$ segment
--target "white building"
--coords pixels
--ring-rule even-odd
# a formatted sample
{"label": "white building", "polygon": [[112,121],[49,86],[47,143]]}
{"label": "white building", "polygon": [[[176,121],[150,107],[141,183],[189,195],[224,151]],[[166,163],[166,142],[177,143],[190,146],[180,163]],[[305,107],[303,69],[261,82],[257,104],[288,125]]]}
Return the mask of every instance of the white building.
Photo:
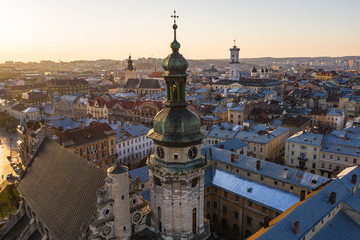
{"label": "white building", "polygon": [[116,148],[118,156],[118,162],[122,164],[130,164],[139,161],[148,155],[153,149],[154,145],[152,140],[146,137],[146,136],[150,129],[142,125],[137,125],[126,123],[120,126],[116,129],[117,137]]}
{"label": "white building", "polygon": [[230,80],[234,80],[238,81],[240,77],[240,71],[239,54],[240,48],[237,48],[237,47],[234,42],[234,44],[233,48],[230,48],[230,69],[229,78]]}
{"label": "white building", "polygon": [[295,134],[286,140],[285,149],[285,153],[284,164],[291,167],[300,169],[310,171],[314,173],[318,173],[320,155],[320,151],[323,139],[323,135],[314,133],[310,131],[306,132],[301,131]]}

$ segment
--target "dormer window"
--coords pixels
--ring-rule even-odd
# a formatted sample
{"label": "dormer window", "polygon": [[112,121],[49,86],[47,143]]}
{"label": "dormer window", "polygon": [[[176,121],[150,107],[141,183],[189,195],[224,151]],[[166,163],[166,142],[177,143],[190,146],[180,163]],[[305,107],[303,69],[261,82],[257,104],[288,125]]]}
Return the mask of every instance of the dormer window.
{"label": "dormer window", "polygon": [[178,160],[178,154],[176,154],[178,153],[174,154],[174,160]]}

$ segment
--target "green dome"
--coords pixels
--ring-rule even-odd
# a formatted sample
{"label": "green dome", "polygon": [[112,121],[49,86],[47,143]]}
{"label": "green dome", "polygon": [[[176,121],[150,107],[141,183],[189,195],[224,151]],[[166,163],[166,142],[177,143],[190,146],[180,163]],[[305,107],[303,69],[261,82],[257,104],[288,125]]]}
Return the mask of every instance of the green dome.
{"label": "green dome", "polygon": [[165,76],[178,76],[187,75],[185,72],[188,67],[188,62],[181,54],[177,52],[172,52],[174,53],[169,54],[166,59],[165,58],[162,64],[162,65],[165,71],[166,72],[162,75]]}
{"label": "green dome", "polygon": [[173,25],[174,33],[174,40],[170,45],[171,49],[172,48],[173,52],[166,57],[163,62],[162,65],[165,71],[163,75],[164,77],[169,76],[186,76],[187,74],[185,73],[187,68],[188,68],[188,62],[179,52],[180,44],[176,39],[176,33],[177,25],[175,24]]}
{"label": "green dome", "polygon": [[200,142],[204,136],[200,131],[200,120],[198,116],[194,113],[186,108],[181,107],[179,108],[174,108],[166,107],[157,114],[154,118],[154,128],[149,132],[148,137],[152,138],[153,140],[158,141],[170,143],[185,143]]}

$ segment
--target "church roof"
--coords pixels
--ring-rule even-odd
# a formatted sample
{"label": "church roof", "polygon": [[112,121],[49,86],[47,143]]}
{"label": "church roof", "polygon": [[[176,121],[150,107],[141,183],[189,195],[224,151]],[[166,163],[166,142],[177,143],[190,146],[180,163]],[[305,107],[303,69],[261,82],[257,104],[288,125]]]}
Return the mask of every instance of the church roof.
{"label": "church roof", "polygon": [[45,139],[42,143],[21,180],[18,189],[21,195],[40,221],[46,228],[54,239],[78,239],[80,236],[82,223],[87,225],[96,207],[96,191],[105,184],[106,172],[85,160],[81,158],[52,141]]}
{"label": "church roof", "polygon": [[137,88],[136,87],[139,83],[139,79],[128,79],[124,88],[133,89]]}
{"label": "church roof", "polygon": [[159,83],[157,79],[142,79],[140,82],[139,88],[149,88],[153,89],[160,88],[160,87]]}

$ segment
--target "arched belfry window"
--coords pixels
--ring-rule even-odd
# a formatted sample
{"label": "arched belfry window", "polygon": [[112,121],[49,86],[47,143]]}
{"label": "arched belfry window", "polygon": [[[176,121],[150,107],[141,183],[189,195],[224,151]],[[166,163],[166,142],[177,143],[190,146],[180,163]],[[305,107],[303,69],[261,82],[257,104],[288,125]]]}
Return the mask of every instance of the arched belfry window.
{"label": "arched belfry window", "polygon": [[173,100],[178,100],[178,89],[176,84],[174,84],[173,87]]}
{"label": "arched belfry window", "polygon": [[195,207],[192,211],[192,229],[194,234],[196,233],[197,227],[196,222],[197,224],[196,213],[196,209]]}
{"label": "arched belfry window", "polygon": [[158,223],[160,232],[162,232],[162,228],[161,215],[161,209],[162,208],[158,207]]}

